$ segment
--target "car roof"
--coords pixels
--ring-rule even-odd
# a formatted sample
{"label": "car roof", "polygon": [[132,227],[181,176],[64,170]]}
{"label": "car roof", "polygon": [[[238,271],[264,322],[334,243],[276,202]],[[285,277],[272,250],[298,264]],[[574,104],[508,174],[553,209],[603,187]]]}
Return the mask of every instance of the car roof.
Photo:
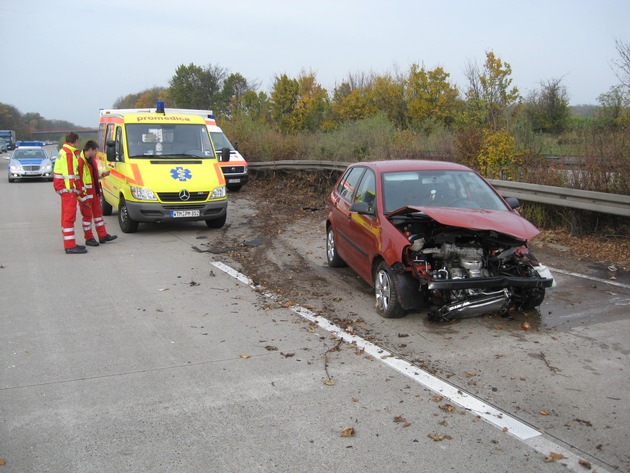
{"label": "car roof", "polygon": [[386,160],[382,161],[374,161],[354,163],[350,166],[365,166],[381,173],[386,172],[407,171],[430,170],[446,170],[469,171],[473,171],[468,167],[460,164],[444,161],[420,160]]}

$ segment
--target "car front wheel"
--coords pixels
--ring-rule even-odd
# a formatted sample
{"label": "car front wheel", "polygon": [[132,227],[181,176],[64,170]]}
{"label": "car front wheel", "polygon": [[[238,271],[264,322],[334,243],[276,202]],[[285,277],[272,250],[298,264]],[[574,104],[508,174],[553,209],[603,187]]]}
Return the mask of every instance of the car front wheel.
{"label": "car front wheel", "polygon": [[227,218],[227,210],[224,215],[221,217],[217,219],[211,219],[205,220],[207,227],[216,229],[221,228],[225,225]]}
{"label": "car front wheel", "polygon": [[394,280],[394,276],[385,262],[381,262],[376,270],[374,278],[374,286],[377,312],[384,318],[400,318],[405,315],[405,311],[400,303]]}
{"label": "car front wheel", "polygon": [[136,233],[139,224],[140,223],[130,218],[128,208],[125,199],[121,196],[119,204],[118,215],[119,224],[121,229],[124,233]]}

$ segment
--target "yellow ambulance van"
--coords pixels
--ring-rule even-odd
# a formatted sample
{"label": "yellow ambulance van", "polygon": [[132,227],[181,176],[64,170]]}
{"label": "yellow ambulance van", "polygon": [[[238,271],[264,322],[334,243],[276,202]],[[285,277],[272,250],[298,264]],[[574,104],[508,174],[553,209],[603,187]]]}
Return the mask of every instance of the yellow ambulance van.
{"label": "yellow ambulance van", "polygon": [[227,216],[226,182],[218,162],[229,160],[229,153],[224,152],[217,157],[204,120],[200,115],[172,113],[165,111],[163,102],[159,102],[154,109],[101,109],[98,138],[100,150],[98,160],[99,173],[108,174],[101,179],[101,202],[104,215],[111,215],[116,208],[121,230],[126,233],[136,233],[139,223],[175,221],[205,221],[209,228],[220,228],[225,224]]}

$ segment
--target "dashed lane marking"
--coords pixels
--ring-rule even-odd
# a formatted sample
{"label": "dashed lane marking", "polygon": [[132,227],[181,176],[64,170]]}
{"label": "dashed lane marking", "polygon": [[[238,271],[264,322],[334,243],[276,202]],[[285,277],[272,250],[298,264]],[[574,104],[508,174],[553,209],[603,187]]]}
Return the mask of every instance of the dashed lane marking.
{"label": "dashed lane marking", "polygon": [[[549,456],[551,452],[561,454],[564,458],[556,461],[574,471],[583,473],[584,467],[578,463],[581,458],[565,448],[550,440],[543,437],[540,431],[515,418],[478,398],[447,382],[436,377],[405,360],[369,341],[345,331],[325,318],[316,314],[310,310],[299,306],[293,306],[288,309],[307,320],[315,323],[321,328],[333,334],[344,341],[361,349],[367,354],[423,386],[439,394],[445,398],[478,416],[505,432],[514,436],[541,454]],[[221,262],[216,261],[211,263],[215,267],[271,299],[278,299],[276,295],[271,292],[265,292],[263,287],[256,285],[250,278]],[[598,465],[597,470],[601,473],[610,473]]]}

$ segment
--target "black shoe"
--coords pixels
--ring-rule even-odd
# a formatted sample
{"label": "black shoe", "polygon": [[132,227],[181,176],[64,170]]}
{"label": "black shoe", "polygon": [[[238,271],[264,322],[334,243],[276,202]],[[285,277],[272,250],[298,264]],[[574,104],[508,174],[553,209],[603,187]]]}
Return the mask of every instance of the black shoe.
{"label": "black shoe", "polygon": [[95,246],[93,247],[99,246],[99,242],[98,242],[93,238],[85,241],[85,244],[88,246]]}
{"label": "black shoe", "polygon": [[77,243],[76,248],[85,249],[86,247],[82,245],[78,245]]}
{"label": "black shoe", "polygon": [[113,235],[107,234],[105,237],[101,238],[99,238],[99,242],[101,243],[105,243],[117,239],[117,235]]}
{"label": "black shoe", "polygon": [[77,246],[70,248],[65,249],[65,253],[68,254],[80,254],[87,253],[87,249],[83,248],[85,247],[79,247],[77,244]]}

